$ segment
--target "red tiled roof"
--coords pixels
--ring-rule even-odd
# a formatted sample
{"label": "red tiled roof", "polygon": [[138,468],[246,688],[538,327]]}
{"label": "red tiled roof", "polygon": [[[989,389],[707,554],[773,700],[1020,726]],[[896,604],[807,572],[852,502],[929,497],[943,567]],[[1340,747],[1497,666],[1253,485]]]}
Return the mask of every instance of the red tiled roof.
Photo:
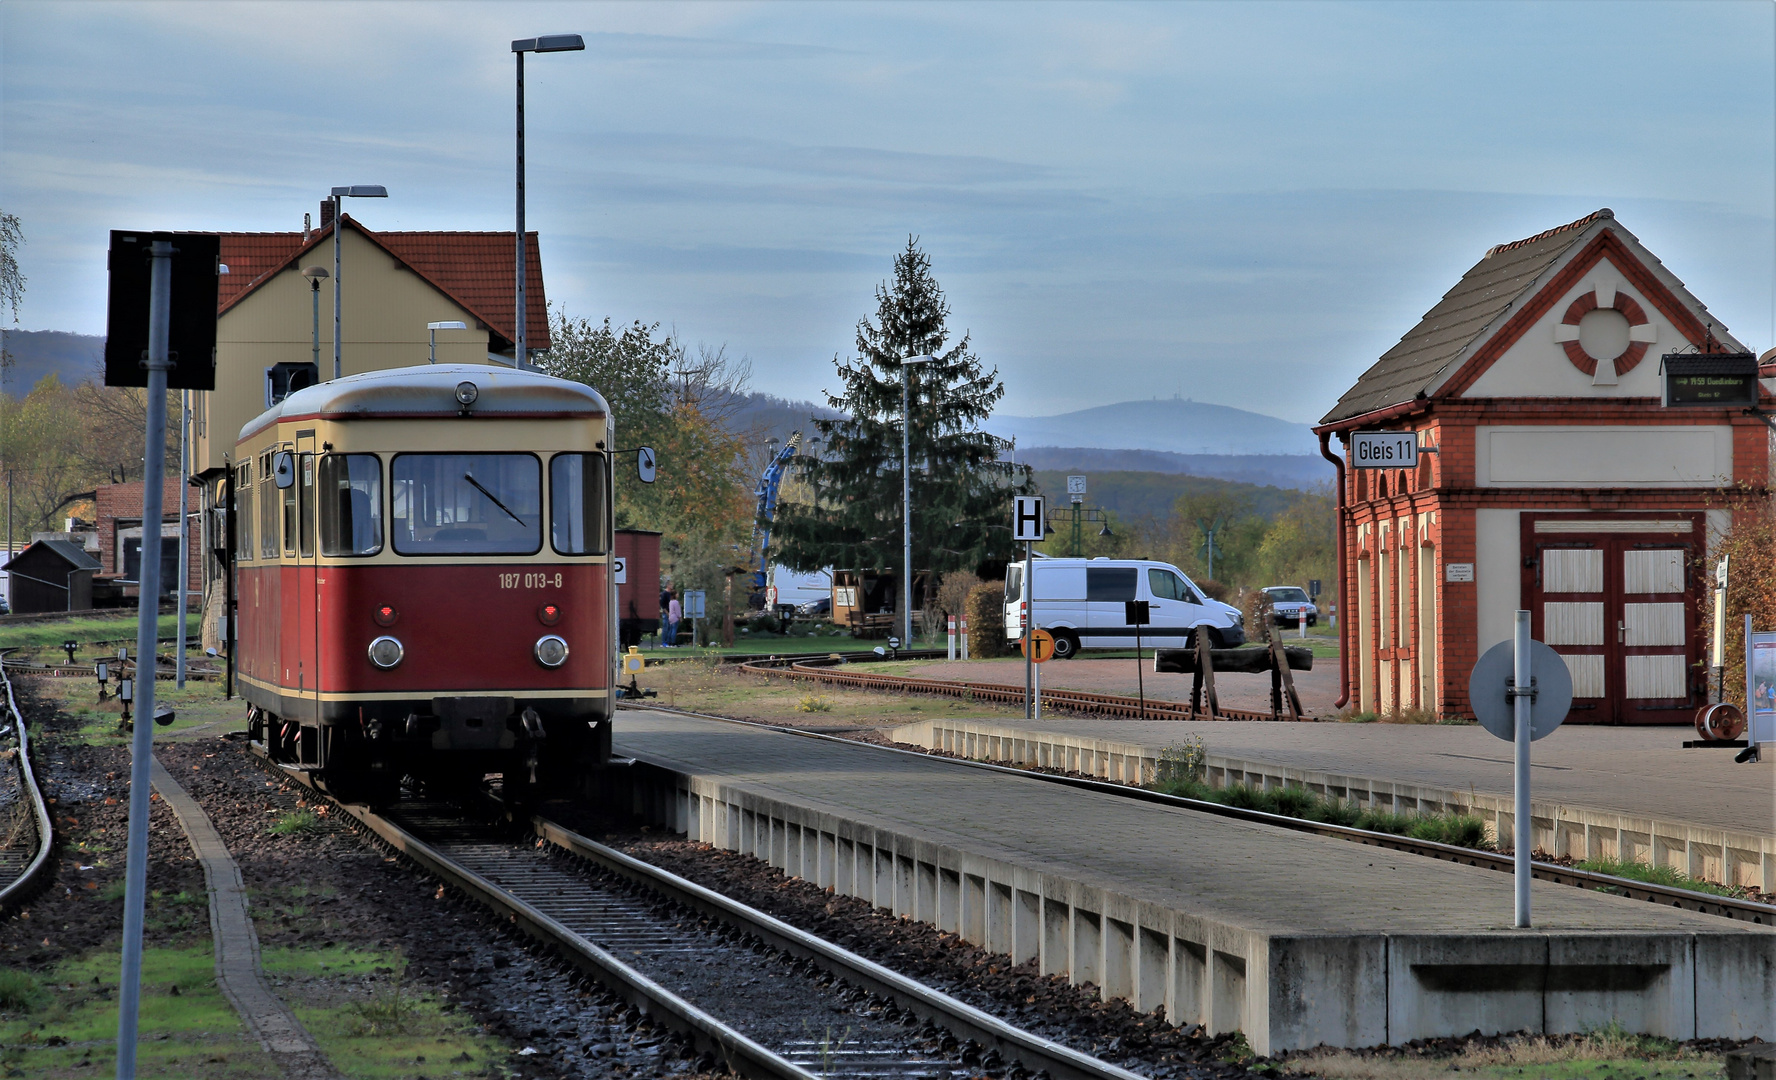
{"label": "red tiled roof", "polygon": [[[344,220],[354,229],[465,308],[507,344],[515,338],[513,273],[514,233],[504,232],[372,232],[347,215]],[[221,260],[231,271],[219,281],[218,314],[224,313],[280,271],[307,261],[331,261],[308,256],[331,239],[331,226],[312,232],[306,245],[298,232],[250,233],[221,233]],[[527,349],[544,350],[550,346],[546,301],[537,233],[527,232],[526,273]]]}

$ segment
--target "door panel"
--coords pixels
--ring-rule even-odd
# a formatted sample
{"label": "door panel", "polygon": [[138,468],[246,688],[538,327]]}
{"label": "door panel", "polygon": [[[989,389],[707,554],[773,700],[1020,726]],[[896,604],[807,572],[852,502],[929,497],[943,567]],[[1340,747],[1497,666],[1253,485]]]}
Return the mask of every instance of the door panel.
{"label": "door panel", "polygon": [[1699,577],[1689,566],[1703,542],[1701,513],[1666,513],[1654,518],[1620,514],[1524,514],[1522,532],[1524,554],[1523,603],[1532,613],[1532,635],[1552,646],[1565,658],[1574,680],[1574,704],[1568,722],[1644,724],[1688,723],[1702,694],[1693,665],[1699,657]]}
{"label": "door panel", "polygon": [[320,682],[316,545],[314,531],[316,516],[316,467],[313,433],[299,433],[297,441],[296,508],[295,517],[297,563],[296,570],[296,590],[300,668],[299,687],[313,710],[310,715],[318,717]]}

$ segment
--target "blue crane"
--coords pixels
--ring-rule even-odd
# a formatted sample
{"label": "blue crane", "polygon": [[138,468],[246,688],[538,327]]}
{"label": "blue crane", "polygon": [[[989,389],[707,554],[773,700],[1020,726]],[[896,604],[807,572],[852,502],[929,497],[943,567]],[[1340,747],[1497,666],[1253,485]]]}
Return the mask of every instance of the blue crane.
{"label": "blue crane", "polygon": [[798,453],[802,438],[801,431],[793,433],[785,444],[772,458],[763,471],[755,492],[757,503],[751,547],[751,591],[758,607],[763,605],[769,565],[769,547],[771,528],[778,502],[779,489],[790,460]]}

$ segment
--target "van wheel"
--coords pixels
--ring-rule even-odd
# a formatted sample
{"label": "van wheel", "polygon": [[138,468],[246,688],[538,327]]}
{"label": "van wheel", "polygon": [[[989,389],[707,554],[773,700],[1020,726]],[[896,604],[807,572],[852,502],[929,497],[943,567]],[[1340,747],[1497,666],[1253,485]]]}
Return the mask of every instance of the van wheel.
{"label": "van wheel", "polygon": [[1220,649],[1225,647],[1224,641],[1218,630],[1212,627],[1193,628],[1187,638],[1186,648],[1193,650],[1197,647],[1197,633],[1204,633],[1208,634],[1208,644],[1211,649]]}
{"label": "van wheel", "polygon": [[1077,658],[1081,647],[1077,636],[1069,632],[1058,631],[1053,634],[1054,638],[1054,645],[1053,654],[1055,658],[1064,659],[1070,659]]}

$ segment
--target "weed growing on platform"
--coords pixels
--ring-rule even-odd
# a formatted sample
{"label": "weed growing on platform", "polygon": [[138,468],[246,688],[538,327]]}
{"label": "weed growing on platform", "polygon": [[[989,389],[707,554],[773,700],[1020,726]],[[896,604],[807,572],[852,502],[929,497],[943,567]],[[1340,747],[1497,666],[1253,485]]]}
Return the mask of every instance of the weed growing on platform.
{"label": "weed growing on platform", "polygon": [[1639,1080],[1671,1080],[1721,1076],[1720,1059],[1707,1056],[1670,1040],[1630,1033],[1615,1021],[1588,1033],[1560,1036],[1512,1035],[1475,1039],[1457,1053],[1426,1055],[1417,1047],[1381,1048],[1375,1051],[1317,1051],[1292,1057],[1283,1067],[1289,1076],[1305,1075],[1332,1080],[1430,1080],[1454,1074],[1515,1078],[1533,1076],[1539,1080],[1608,1080],[1631,1076]]}
{"label": "weed growing on platform", "polygon": [[1656,866],[1643,862],[1626,862],[1604,858],[1595,858],[1574,863],[1576,869],[1654,884],[1724,896],[1744,896],[1746,891],[1691,877],[1669,866]]}
{"label": "weed growing on platform", "polygon": [[795,708],[797,712],[808,713],[819,712],[823,713],[831,711],[832,705],[824,696],[813,692],[802,695]]}
{"label": "weed growing on platform", "polygon": [[1416,839],[1479,849],[1490,849],[1482,819],[1472,814],[1407,815],[1362,808],[1353,803],[1328,799],[1295,785],[1271,790],[1244,785],[1215,789],[1199,779],[1161,779],[1151,787],[1161,793],[1305,820],[1406,836]]}
{"label": "weed growing on platform", "polygon": [[1160,781],[1180,780],[1202,782],[1206,769],[1206,748],[1203,738],[1199,735],[1188,737],[1180,744],[1162,748],[1159,753],[1157,771]]}

